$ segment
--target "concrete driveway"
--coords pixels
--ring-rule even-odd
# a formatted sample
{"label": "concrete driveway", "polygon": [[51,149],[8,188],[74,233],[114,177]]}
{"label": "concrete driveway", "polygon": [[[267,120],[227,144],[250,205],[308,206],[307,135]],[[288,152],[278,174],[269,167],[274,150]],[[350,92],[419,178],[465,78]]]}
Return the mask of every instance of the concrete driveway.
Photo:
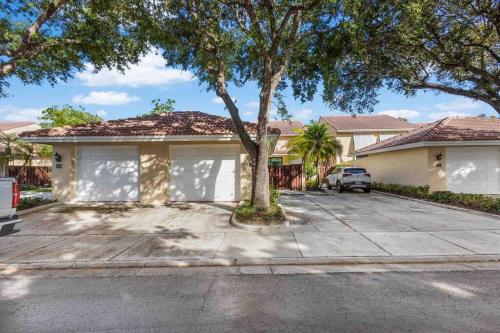
{"label": "concrete driveway", "polygon": [[281,200],[292,223],[287,229],[278,232],[254,233],[233,228],[228,222],[236,204],[212,203],[182,203],[156,207],[117,205],[60,206],[25,216],[19,226],[20,232],[0,238],[0,262],[17,264],[81,262],[143,262],[167,260],[191,260],[274,258],[297,258],[364,257],[388,258],[392,257],[500,255],[500,218],[492,217],[433,206],[429,204],[400,199],[381,194],[347,193],[339,194],[333,191],[326,194],[315,194],[283,195]]}

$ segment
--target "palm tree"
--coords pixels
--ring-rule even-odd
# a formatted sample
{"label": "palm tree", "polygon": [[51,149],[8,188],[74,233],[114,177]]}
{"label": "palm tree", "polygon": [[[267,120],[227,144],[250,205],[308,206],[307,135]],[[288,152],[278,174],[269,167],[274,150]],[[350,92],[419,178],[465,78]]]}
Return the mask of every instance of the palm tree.
{"label": "palm tree", "polygon": [[341,155],[343,149],[341,143],[336,138],[331,138],[328,132],[328,127],[325,123],[312,122],[299,131],[299,135],[291,140],[289,144],[292,152],[298,154],[304,159],[304,164],[310,161],[314,163],[316,170],[316,188],[319,188],[321,179],[320,178],[320,162],[328,163],[338,155]]}
{"label": "palm tree", "polygon": [[8,177],[8,166],[10,161],[14,154],[14,148],[20,139],[14,134],[9,134],[0,132],[0,145],[4,148],[2,153],[0,155],[0,163],[4,168],[4,175]]}

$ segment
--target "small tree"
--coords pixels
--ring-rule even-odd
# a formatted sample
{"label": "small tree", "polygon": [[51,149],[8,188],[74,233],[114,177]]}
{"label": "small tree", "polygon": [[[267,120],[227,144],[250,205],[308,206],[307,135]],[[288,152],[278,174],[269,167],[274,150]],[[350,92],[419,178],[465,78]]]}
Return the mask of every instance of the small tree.
{"label": "small tree", "polygon": [[89,123],[90,122],[96,122],[104,120],[100,116],[92,114],[88,112],[82,107],[74,107],[70,105],[65,105],[61,107],[53,106],[43,110],[41,115],[38,119],[42,128],[48,128],[64,126],[70,126]]}
{"label": "small tree", "polygon": [[305,164],[313,162],[316,170],[316,188],[319,188],[322,182],[320,168],[320,163],[324,163],[325,171],[328,167],[329,163],[342,153],[343,148],[340,142],[336,139],[331,137],[328,132],[328,125],[323,123],[313,122],[303,128],[305,129],[300,130],[299,135],[293,138],[289,143],[292,152],[301,155]]}
{"label": "small tree", "polygon": [[[268,139],[268,126],[269,114],[273,101],[277,102],[277,110],[282,114],[287,113],[280,92],[290,84],[296,97],[300,97],[303,101],[312,99],[320,82],[324,85],[325,94],[334,94],[340,73],[337,67],[340,63],[338,59],[343,57],[341,42],[345,21],[340,12],[341,5],[340,1],[313,0],[295,1],[249,0],[156,0],[146,7],[150,19],[139,22],[151,44],[159,48],[169,64],[192,70],[200,81],[222,98],[233,122],[234,127],[251,159],[252,177],[252,191],[251,202],[255,207],[265,209],[269,208]],[[229,82],[240,87],[250,80],[256,82],[259,88],[259,107],[256,136],[252,136],[245,127],[236,104],[229,90]],[[354,92],[345,105],[363,102],[372,96]],[[322,40],[330,40],[326,47]]]}
{"label": "small tree", "polygon": [[149,112],[145,114],[148,115],[159,115],[171,112],[175,111],[174,110],[175,100],[171,99],[167,99],[165,102],[161,102],[161,100],[159,99],[155,99],[150,102],[153,104],[153,109]]}

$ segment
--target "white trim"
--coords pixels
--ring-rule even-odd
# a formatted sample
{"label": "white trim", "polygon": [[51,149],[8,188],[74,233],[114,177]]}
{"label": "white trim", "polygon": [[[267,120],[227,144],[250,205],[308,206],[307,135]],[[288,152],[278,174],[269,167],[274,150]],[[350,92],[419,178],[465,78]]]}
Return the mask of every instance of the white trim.
{"label": "white trim", "polygon": [[[197,141],[240,141],[239,135],[183,135],[171,136],[168,135],[164,136],[83,136],[61,137],[27,137],[22,140],[33,143],[77,143],[81,142],[85,143],[104,142],[167,142],[178,141],[182,142]],[[280,137],[276,134],[268,134],[269,137]],[[256,135],[251,135],[252,140],[256,138]]]}
{"label": "white trim", "polygon": [[372,154],[399,150],[416,148],[423,147],[450,146],[491,146],[500,145],[500,140],[483,140],[481,141],[436,141],[420,142],[383,148],[370,150],[363,152],[353,153],[352,156],[362,156]]}

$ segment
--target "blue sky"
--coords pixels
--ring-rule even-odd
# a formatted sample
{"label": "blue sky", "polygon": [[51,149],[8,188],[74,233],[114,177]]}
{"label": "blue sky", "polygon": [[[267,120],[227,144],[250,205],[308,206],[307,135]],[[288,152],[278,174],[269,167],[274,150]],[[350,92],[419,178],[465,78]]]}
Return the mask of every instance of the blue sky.
{"label": "blue sky", "polygon": [[[165,68],[163,59],[159,56],[151,53],[144,58],[139,65],[133,66],[123,75],[115,71],[105,70],[95,74],[89,66],[86,71],[76,74],[74,79],[51,86],[49,84],[25,86],[16,79],[9,80],[11,85],[7,90],[9,97],[0,99],[0,121],[35,120],[43,109],[52,105],[61,105],[65,104],[82,105],[86,110],[100,115],[107,119],[114,119],[132,117],[145,113],[151,109],[151,100],[171,98],[176,101],[175,110],[196,110],[220,115],[229,116],[221,100],[212,92],[207,92],[189,72]],[[481,114],[496,115],[493,109],[486,104],[455,96],[443,94],[437,95],[433,92],[421,92],[411,98],[386,91],[381,91],[379,102],[375,107],[374,114],[383,113],[407,118],[410,122],[428,122],[452,115],[464,116]],[[318,119],[320,115],[343,115],[340,111],[330,109],[322,103],[321,96],[317,95],[313,102],[302,104],[289,95],[285,101],[294,118],[305,122]],[[229,88],[232,95],[236,100],[243,118],[251,121],[256,119],[258,107],[258,90],[255,84],[248,84],[243,88]]]}

